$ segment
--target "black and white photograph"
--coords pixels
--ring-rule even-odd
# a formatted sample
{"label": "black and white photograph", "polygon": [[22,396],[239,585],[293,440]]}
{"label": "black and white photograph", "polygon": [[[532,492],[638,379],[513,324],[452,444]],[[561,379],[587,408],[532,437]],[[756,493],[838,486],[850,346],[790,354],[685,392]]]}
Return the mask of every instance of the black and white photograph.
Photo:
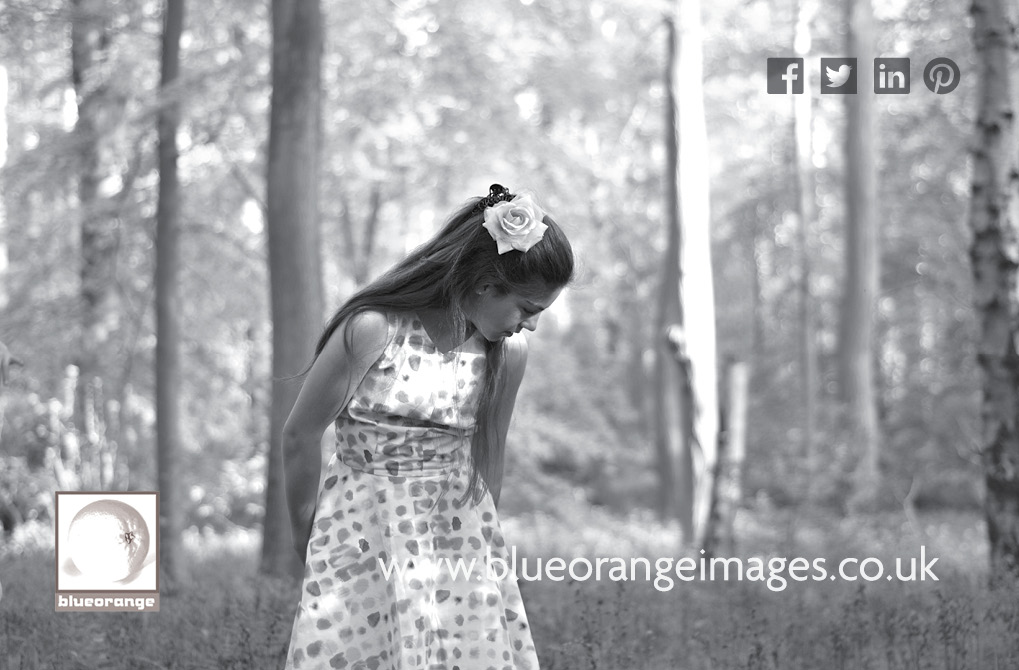
{"label": "black and white photograph", "polygon": [[1019,665],[1019,0],[0,0],[0,669],[38,670],[999,670]]}

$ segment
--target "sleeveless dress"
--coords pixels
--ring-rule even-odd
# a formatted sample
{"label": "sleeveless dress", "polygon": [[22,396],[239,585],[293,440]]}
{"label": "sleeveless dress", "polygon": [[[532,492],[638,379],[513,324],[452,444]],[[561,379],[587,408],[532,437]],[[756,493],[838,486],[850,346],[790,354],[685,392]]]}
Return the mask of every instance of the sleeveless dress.
{"label": "sleeveless dress", "polygon": [[479,333],[450,353],[439,352],[415,314],[388,314],[388,344],[335,422],[336,450],[324,473],[309,543],[299,608],[296,614],[286,664],[287,669],[412,670],[538,670],[538,663],[516,578],[510,558],[490,493],[475,506],[469,500],[459,503],[469,481],[470,436],[474,429],[477,398],[486,368],[485,343]]}

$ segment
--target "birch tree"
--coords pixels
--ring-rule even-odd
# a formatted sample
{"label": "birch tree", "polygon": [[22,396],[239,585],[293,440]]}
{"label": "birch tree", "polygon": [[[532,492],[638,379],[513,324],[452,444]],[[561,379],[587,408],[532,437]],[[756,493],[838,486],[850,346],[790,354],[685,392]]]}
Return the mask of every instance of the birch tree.
{"label": "birch tree", "polygon": [[972,179],[970,221],[973,235],[970,248],[975,306],[980,326],[977,357],[982,374],[982,459],[987,490],[985,508],[990,546],[991,583],[1019,580],[1019,380],[1019,227],[1019,160],[1016,125],[1016,73],[1019,69],[1016,7],[1004,0],[975,0],[971,7],[974,43],[979,55],[978,104]]}
{"label": "birch tree", "polygon": [[707,174],[702,165],[708,150],[703,107],[701,18],[699,0],[682,0],[675,5],[675,14],[666,18],[667,33],[666,82],[666,207],[668,243],[664,262],[657,323],[656,409],[657,445],[665,510],[679,518],[684,543],[692,547],[701,544],[710,508],[718,426],[715,348],[714,299],[710,246],[710,221]]}

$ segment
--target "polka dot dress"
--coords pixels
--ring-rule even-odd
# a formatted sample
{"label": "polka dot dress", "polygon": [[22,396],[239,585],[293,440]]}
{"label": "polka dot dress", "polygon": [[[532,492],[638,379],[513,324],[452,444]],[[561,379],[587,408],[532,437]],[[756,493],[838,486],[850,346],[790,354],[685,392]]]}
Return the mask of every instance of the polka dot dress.
{"label": "polka dot dress", "polygon": [[484,340],[477,334],[452,353],[439,352],[414,314],[389,315],[389,343],[336,422],[336,452],[330,460],[321,489],[308,550],[300,604],[294,623],[286,669],[412,670],[538,670],[538,663],[515,575],[502,567],[511,561],[491,496],[487,493],[478,505],[457,502],[467,489],[469,442],[486,362]]}

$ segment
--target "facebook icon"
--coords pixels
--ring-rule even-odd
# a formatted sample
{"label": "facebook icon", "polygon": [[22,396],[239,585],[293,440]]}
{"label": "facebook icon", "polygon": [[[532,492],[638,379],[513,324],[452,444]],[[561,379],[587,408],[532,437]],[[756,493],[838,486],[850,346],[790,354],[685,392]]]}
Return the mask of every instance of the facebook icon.
{"label": "facebook icon", "polygon": [[804,90],[804,58],[767,58],[767,93],[772,94],[802,94]]}

